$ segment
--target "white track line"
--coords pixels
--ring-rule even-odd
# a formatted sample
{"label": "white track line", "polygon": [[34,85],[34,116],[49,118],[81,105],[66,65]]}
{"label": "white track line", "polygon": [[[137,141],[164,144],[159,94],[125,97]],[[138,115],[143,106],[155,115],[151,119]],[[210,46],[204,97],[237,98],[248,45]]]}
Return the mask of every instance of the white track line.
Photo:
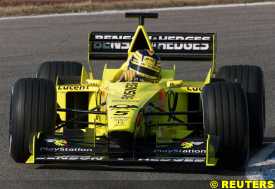
{"label": "white track line", "polygon": [[272,143],[270,144],[261,150],[255,155],[251,159],[246,170],[246,178],[250,180],[261,180],[265,179],[263,173],[268,170],[275,169],[275,160],[273,159],[267,159],[267,158],[275,149],[275,143]]}
{"label": "white track line", "polygon": [[271,5],[275,5],[275,1],[269,1],[267,2],[250,3],[234,4],[216,5],[196,6],[176,7],[161,8],[143,9],[138,9],[118,10],[104,11],[88,12],[72,13],[52,14],[39,15],[23,16],[22,16],[0,17],[0,21],[7,20],[27,19],[38,18],[60,17],[73,16],[83,16],[104,15],[123,14],[126,12],[154,12],[169,11],[188,10],[192,10],[209,9],[224,8],[245,7],[258,6]]}

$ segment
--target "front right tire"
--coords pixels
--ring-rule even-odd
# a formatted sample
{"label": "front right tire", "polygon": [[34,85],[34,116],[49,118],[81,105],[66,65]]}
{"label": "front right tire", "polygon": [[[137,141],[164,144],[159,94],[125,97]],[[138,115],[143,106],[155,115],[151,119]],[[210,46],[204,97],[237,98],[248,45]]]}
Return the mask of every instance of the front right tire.
{"label": "front right tire", "polygon": [[13,159],[17,162],[22,163],[27,160],[31,153],[32,140],[33,136],[39,132],[47,134],[53,134],[54,132],[56,117],[56,90],[54,85],[51,81],[43,79],[33,78],[25,78],[17,81],[14,85],[11,92],[10,117],[9,130],[10,150],[10,154]]}

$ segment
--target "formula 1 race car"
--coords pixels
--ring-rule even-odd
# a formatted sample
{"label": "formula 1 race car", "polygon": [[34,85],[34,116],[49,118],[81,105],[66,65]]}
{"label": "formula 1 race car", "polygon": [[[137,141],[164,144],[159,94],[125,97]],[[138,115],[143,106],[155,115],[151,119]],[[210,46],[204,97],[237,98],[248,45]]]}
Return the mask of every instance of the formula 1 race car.
{"label": "formula 1 race car", "polygon": [[[135,33],[129,32],[92,32],[89,36],[89,71],[80,63],[76,62],[54,61],[41,64],[37,73],[37,77],[20,79],[13,85],[11,92],[9,140],[11,157],[17,162],[35,164],[78,162],[88,163],[117,164],[168,165],[196,165],[215,166],[219,163],[231,168],[235,168],[245,165],[249,157],[249,152],[262,144],[265,125],[265,102],[263,72],[258,66],[246,65],[239,65],[225,66],[216,72],[216,35],[212,33],[184,33],[146,32],[144,25],[144,18],[158,18],[158,13],[126,13],[126,17],[139,18],[139,23]],[[101,80],[95,79],[94,66],[96,60],[127,60],[127,55],[139,49],[149,49],[156,52],[163,61],[179,61],[182,65],[186,61],[210,61],[211,65],[208,73],[203,81],[195,81],[175,80],[175,67],[168,69],[162,68],[160,73],[161,79],[157,82],[113,82],[112,78],[118,69],[110,68],[105,65]]]}

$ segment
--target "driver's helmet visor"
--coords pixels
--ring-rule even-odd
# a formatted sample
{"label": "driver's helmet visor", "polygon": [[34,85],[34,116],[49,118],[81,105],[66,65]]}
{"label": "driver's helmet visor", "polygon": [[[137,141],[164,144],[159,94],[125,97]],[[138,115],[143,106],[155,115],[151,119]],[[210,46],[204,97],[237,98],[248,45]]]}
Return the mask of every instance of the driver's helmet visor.
{"label": "driver's helmet visor", "polygon": [[152,52],[148,50],[138,50],[131,55],[129,59],[129,63],[128,68],[131,70],[135,71],[138,77],[140,78],[144,78],[144,80],[150,81],[159,80],[160,74],[160,60],[159,56]]}

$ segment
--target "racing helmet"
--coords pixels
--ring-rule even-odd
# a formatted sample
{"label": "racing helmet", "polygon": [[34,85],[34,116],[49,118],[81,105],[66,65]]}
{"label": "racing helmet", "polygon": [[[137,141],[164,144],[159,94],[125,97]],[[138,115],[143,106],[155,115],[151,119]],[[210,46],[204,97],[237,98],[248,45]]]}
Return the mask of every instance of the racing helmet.
{"label": "racing helmet", "polygon": [[159,56],[154,53],[154,52],[147,49],[143,49],[145,50],[138,50],[132,53],[129,58],[128,61],[129,61],[128,68],[130,70],[134,70],[137,75],[137,76],[149,81],[155,81],[159,80],[160,76],[160,60]]}

